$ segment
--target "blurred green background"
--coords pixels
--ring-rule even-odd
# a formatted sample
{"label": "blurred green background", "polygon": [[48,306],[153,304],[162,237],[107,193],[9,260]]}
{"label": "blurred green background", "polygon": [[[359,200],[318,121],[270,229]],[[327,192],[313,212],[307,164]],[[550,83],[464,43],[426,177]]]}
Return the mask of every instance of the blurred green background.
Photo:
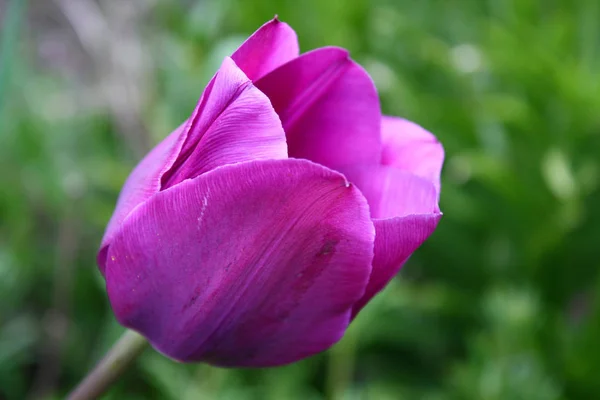
{"label": "blurred green background", "polygon": [[223,59],[247,36],[276,13],[297,30],[303,52],[322,45],[343,45],[373,76],[380,92],[384,111],[416,121],[437,135],[446,148],[441,207],[445,215],[433,237],[413,256],[400,275],[356,320],[343,340],[330,351],[288,367],[263,370],[223,370],[201,365],[179,365],[149,350],[105,398],[110,399],[462,399],[505,400],[600,399],[600,28],[599,0],[190,0],[186,1],[84,0],[0,0],[0,353],[0,399],[60,399],[67,393],[122,332],[110,312],[102,280],[95,266],[95,253],[124,179],[143,154],[190,114],[205,84]]}

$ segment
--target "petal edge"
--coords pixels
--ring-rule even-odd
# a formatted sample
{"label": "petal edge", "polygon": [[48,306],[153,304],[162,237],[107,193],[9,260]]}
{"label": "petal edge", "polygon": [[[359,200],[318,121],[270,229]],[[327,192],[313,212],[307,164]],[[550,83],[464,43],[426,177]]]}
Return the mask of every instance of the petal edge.
{"label": "petal edge", "polygon": [[444,158],[444,150],[441,144],[434,135],[415,123],[398,117],[382,116],[382,164],[392,166],[404,170],[431,181],[439,194],[440,188],[440,175]]}

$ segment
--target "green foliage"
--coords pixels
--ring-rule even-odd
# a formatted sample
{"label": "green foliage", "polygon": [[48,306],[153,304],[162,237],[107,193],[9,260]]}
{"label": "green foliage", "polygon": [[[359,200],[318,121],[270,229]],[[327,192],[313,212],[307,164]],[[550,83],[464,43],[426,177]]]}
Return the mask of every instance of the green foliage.
{"label": "green foliage", "polygon": [[[190,113],[204,85],[222,60],[247,35],[276,13],[297,30],[303,51],[323,45],[345,46],[372,74],[381,93],[383,111],[415,120],[438,136],[447,150],[441,205],[445,215],[436,233],[412,258],[399,276],[355,321],[345,338],[329,352],[287,367],[263,370],[223,370],[201,365],[180,365],[149,351],[105,398],[110,399],[310,399],[548,400],[600,398],[600,281],[599,268],[600,210],[600,25],[598,0],[371,0],[158,1],[150,2],[51,2],[10,0],[0,4],[2,31],[0,68],[0,399],[62,398],[122,332],[109,310],[101,276],[95,267],[95,253],[123,181],[140,156]],[[74,12],[67,4],[84,4]]]}

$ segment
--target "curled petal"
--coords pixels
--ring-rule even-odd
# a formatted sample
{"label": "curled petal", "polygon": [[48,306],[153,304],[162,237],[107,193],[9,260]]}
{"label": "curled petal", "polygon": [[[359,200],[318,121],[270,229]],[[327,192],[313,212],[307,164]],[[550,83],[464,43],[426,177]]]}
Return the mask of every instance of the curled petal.
{"label": "curled petal", "polygon": [[103,239],[98,257],[99,269],[104,273],[107,249],[113,237],[123,221],[133,209],[156,193],[182,181],[196,176],[224,164],[256,159],[281,159],[287,157],[287,147],[281,123],[267,97],[256,88],[230,58],[226,58],[217,74],[208,85],[191,117],[146,156],[134,170],[127,180],[121,192],[116,209],[109,223]]}
{"label": "curled petal", "polygon": [[265,24],[244,42],[232,56],[232,58],[236,63],[252,81],[256,81],[281,65],[299,56],[299,47],[297,37],[294,31],[288,24],[281,22],[276,18]]}
{"label": "curled petal", "polygon": [[435,136],[417,124],[401,118],[384,116],[382,120],[382,164],[392,166],[407,171],[431,181],[439,193],[440,187],[440,175],[444,157],[444,151],[442,146]]}
{"label": "curled petal", "polygon": [[352,307],[362,296],[370,274],[373,251],[374,229],[368,214],[368,206],[361,193],[340,174],[305,160],[288,159],[247,162],[221,167],[159,193],[131,213],[109,248],[106,277],[109,299],[119,322],[145,335],[156,349],[173,358],[183,361],[204,361],[223,366],[271,366],[292,362],[324,350],[340,339],[349,321]]}
{"label": "curled petal", "polygon": [[370,278],[364,296],[356,304],[353,311],[354,317],[372,297],[384,288],[397,273],[409,257],[434,231],[441,217],[441,213],[437,204],[438,194],[432,183],[424,179],[398,169],[386,166],[373,166],[369,167],[355,167],[343,172],[352,183],[357,185],[368,201],[376,231],[374,259]]}
{"label": "curled petal", "polygon": [[350,59],[347,51],[339,48],[330,47],[319,49],[306,53],[275,70],[256,82],[257,87],[268,96],[281,119],[288,140],[288,152],[290,157],[307,159],[335,169],[339,166],[357,164],[379,164],[381,155],[380,120],[380,106],[376,90],[370,77],[360,66]]}
{"label": "curled petal", "polygon": [[287,158],[287,148],[285,136],[281,123],[268,98],[259,90],[252,83],[230,58],[225,58],[220,69],[208,86],[188,123],[186,140],[181,151],[172,167],[162,178],[164,189],[209,171],[221,165],[259,159],[280,159]]}

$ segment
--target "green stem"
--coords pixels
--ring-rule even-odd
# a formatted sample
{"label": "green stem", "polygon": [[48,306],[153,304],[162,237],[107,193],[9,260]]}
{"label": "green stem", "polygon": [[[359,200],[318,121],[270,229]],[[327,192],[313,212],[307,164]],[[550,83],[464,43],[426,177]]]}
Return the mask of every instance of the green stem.
{"label": "green stem", "polygon": [[327,378],[326,385],[327,394],[326,398],[329,400],[340,400],[346,397],[347,391],[351,385],[355,367],[355,361],[358,336],[355,329],[347,332],[344,338],[335,346],[329,350]]}
{"label": "green stem", "polygon": [[68,395],[67,400],[86,400],[95,399],[101,396],[122,374],[137,358],[144,351],[148,344],[146,340],[140,335],[128,329],[106,355],[75,389]]}

